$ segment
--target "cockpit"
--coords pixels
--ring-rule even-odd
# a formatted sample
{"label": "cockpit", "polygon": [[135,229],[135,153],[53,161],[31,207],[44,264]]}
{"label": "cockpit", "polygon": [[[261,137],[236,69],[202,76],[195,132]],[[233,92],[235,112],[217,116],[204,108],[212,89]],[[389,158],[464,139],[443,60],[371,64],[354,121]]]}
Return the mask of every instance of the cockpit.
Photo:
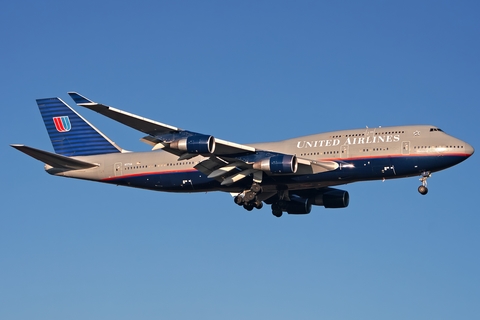
{"label": "cockpit", "polygon": [[443,130],[439,128],[430,128],[430,132],[439,131],[439,132],[443,132]]}

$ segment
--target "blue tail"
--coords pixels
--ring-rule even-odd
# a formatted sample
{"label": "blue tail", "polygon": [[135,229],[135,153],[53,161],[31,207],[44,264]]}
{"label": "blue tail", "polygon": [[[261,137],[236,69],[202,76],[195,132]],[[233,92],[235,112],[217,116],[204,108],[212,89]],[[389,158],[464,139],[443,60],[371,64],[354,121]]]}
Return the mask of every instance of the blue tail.
{"label": "blue tail", "polygon": [[120,148],[71,108],[63,101],[59,98],[48,98],[46,99],[37,99],[37,103],[53,146],[56,153],[65,156],[78,156],[103,154],[121,152]]}

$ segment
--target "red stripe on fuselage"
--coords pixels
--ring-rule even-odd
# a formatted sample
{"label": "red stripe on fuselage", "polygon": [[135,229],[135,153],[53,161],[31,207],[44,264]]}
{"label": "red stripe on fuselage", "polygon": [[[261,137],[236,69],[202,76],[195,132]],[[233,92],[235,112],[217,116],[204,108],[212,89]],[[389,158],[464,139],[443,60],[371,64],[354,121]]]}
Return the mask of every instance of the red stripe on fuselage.
{"label": "red stripe on fuselage", "polygon": [[160,175],[176,173],[181,173],[194,172],[198,170],[194,169],[188,169],[186,170],[178,170],[164,171],[144,172],[129,174],[118,176],[114,176],[107,178],[101,179],[101,181],[109,181],[127,178],[135,177],[139,177],[149,175]]}
{"label": "red stripe on fuselage", "polygon": [[[355,161],[373,159],[405,158],[414,157],[435,157],[448,156],[467,157],[471,156],[469,154],[461,153],[432,153],[430,154],[411,154],[407,155],[403,154],[394,154],[374,156],[360,156],[356,157],[344,158],[320,158],[315,160],[322,161],[339,161],[343,162],[350,161]],[[187,169],[183,170],[156,171],[143,172],[135,173],[118,176],[114,176],[107,178],[101,179],[101,181],[112,181],[116,180],[121,179],[151,175],[162,175],[178,173],[197,172],[199,171],[195,169]]]}
{"label": "red stripe on fuselage", "polygon": [[464,153],[426,153],[422,154],[394,154],[374,156],[360,156],[345,158],[318,158],[314,160],[319,161],[345,161],[354,160],[373,159],[396,158],[400,158],[405,157],[403,158],[416,157],[438,157],[447,156],[464,157],[468,157],[471,155]]}

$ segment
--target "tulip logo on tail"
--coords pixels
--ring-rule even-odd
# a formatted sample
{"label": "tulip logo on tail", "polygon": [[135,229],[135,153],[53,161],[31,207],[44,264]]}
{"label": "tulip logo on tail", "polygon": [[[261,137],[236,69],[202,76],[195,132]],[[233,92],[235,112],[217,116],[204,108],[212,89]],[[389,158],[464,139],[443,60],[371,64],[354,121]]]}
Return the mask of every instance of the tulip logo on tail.
{"label": "tulip logo on tail", "polygon": [[67,132],[71,130],[71,124],[68,116],[62,116],[60,117],[55,117],[54,116],[53,121],[58,132]]}

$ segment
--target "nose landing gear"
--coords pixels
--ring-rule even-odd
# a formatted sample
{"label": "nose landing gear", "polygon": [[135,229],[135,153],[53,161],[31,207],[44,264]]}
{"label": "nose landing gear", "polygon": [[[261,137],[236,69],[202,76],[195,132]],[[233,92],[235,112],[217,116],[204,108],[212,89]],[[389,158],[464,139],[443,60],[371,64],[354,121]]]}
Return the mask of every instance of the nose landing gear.
{"label": "nose landing gear", "polygon": [[422,183],[422,185],[418,187],[418,192],[423,195],[426,195],[428,192],[427,183],[427,179],[432,176],[430,172],[423,172],[422,175],[423,176],[419,179]]}

